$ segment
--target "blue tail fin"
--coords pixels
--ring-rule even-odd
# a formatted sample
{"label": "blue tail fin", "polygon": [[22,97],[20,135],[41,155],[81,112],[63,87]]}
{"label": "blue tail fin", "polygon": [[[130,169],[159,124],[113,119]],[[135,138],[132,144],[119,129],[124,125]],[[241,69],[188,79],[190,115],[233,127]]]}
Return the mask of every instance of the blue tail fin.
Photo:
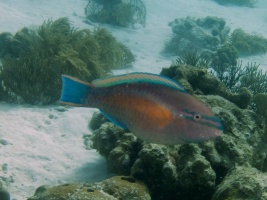
{"label": "blue tail fin", "polygon": [[88,93],[91,87],[91,85],[90,84],[79,80],[75,78],[70,76],[62,75],[62,79],[63,83],[61,96],[60,101],[62,103],[74,106],[85,106],[87,98],[88,98]]}

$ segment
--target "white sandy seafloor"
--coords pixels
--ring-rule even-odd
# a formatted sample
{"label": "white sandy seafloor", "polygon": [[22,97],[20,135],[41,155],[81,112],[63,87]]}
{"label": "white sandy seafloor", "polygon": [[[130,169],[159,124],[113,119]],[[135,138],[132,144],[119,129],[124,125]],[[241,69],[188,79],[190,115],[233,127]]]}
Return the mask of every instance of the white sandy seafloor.
{"label": "white sandy seafloor", "polygon": [[[32,195],[37,187],[41,185],[54,185],[68,182],[89,181],[101,180],[109,176],[105,160],[94,150],[85,150],[82,137],[87,134],[92,134],[88,128],[88,123],[95,109],[81,108],[66,108],[56,105],[46,106],[14,105],[0,102],[0,167],[0,177],[10,192],[13,200],[23,200]],[[136,57],[136,61],[131,68],[115,71],[114,74],[125,73],[136,71],[159,73],[163,67],[168,67],[175,57],[165,57],[160,54],[165,42],[171,35],[171,30],[167,23],[177,18],[183,18],[189,16],[197,17],[216,16],[224,18],[231,29],[241,28],[250,33],[256,33],[267,37],[267,0],[260,0],[255,8],[225,7],[217,4],[211,0],[158,0],[154,1],[144,0],[147,10],[147,27],[139,27],[135,29],[114,27],[105,25],[113,34],[116,38],[130,48]],[[84,28],[94,28],[84,22],[84,11],[87,1],[83,0],[0,0],[0,32],[7,32],[15,33],[25,26],[36,27],[42,24],[44,20],[62,17],[69,17],[75,27]],[[267,70],[267,55],[242,58],[244,64],[249,61],[260,63],[263,70]]]}

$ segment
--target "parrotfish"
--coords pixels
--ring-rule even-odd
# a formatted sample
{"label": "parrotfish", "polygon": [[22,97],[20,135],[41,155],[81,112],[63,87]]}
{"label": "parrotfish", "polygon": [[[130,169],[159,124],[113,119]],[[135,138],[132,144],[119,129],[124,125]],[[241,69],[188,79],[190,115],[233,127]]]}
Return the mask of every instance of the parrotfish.
{"label": "parrotfish", "polygon": [[60,102],[67,105],[97,108],[113,123],[125,129],[129,130],[139,138],[149,142],[170,145],[179,144],[189,142],[198,142],[207,140],[219,136],[223,131],[223,126],[219,118],[215,116],[209,108],[190,94],[177,82],[164,76],[147,73],[132,73],[128,74],[120,75],[95,80],[90,83],[84,82],[73,77],[62,74],[63,87]]}

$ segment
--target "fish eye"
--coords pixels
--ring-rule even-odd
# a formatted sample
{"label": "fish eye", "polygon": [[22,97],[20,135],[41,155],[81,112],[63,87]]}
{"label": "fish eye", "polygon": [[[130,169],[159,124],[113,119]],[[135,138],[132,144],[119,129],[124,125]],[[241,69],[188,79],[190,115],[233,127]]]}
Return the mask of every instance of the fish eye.
{"label": "fish eye", "polygon": [[196,122],[197,121],[201,119],[201,115],[197,113],[198,114],[194,114],[193,118]]}

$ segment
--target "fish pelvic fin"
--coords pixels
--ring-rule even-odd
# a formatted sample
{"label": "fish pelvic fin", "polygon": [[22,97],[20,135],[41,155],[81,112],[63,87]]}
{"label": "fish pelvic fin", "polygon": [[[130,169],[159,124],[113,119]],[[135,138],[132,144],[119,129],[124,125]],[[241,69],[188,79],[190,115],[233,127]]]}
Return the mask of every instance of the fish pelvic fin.
{"label": "fish pelvic fin", "polygon": [[116,120],[112,117],[101,110],[99,111],[109,120],[114,124],[120,127],[125,130],[129,130],[126,125],[125,125],[121,122],[117,120]]}
{"label": "fish pelvic fin", "polygon": [[76,78],[66,75],[62,75],[62,88],[61,97],[59,101],[61,103],[72,106],[86,106],[87,102],[88,94],[92,88],[93,86],[89,83],[84,82]]}

